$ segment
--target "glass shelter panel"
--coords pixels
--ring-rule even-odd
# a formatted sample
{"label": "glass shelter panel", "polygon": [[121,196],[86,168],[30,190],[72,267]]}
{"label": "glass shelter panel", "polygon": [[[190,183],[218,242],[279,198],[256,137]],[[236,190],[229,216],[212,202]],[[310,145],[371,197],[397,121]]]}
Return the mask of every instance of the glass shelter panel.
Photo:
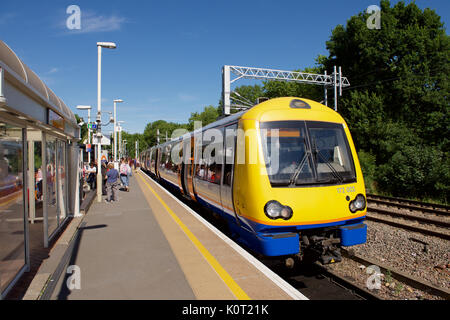
{"label": "glass shelter panel", "polygon": [[22,129],[0,121],[0,291],[3,292],[25,264],[25,244],[23,184],[23,142]]}
{"label": "glass shelter panel", "polygon": [[57,140],[57,172],[58,176],[57,178],[58,184],[57,182],[58,188],[58,200],[59,224],[65,219],[67,214],[66,211],[66,166],[65,162],[66,158],[66,153],[65,142]]}
{"label": "glass shelter panel", "polygon": [[57,229],[58,225],[57,197],[57,187],[56,164],[56,145],[57,139],[49,135],[47,135],[46,148],[46,164],[47,186],[47,201],[48,223],[48,234],[50,235]]}

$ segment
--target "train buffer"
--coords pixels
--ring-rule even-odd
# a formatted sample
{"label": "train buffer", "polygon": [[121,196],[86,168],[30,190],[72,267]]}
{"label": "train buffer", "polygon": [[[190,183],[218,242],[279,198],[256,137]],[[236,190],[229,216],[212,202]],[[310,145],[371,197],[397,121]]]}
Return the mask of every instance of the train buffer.
{"label": "train buffer", "polygon": [[130,192],[119,191],[119,201],[111,203],[95,201],[80,223],[63,257],[40,293],[39,299],[136,299],[169,300],[299,300],[308,299],[302,294],[220,232],[213,226],[143,173],[137,171],[130,180]]}

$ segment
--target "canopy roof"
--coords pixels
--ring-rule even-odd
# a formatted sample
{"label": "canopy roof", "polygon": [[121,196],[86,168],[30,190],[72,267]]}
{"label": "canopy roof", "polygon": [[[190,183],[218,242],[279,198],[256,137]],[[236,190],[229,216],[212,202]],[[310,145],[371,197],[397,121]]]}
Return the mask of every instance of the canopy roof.
{"label": "canopy roof", "polygon": [[60,98],[56,96],[54,92],[24,63],[23,63],[9,46],[0,40],[0,61],[7,66],[5,71],[10,73],[17,78],[25,83],[34,90],[37,95],[48,104],[49,107],[59,114],[65,119],[72,123],[76,124],[76,119],[73,113]]}

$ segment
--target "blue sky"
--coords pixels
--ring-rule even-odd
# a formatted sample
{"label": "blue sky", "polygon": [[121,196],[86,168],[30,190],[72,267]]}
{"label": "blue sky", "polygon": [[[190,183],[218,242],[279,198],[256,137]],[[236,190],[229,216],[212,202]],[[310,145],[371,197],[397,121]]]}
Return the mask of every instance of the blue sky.
{"label": "blue sky", "polygon": [[[64,102],[76,113],[88,118],[74,107],[79,104],[97,106],[97,41],[114,41],[119,47],[115,50],[103,50],[102,83],[103,110],[112,112],[112,100],[118,98],[125,100],[118,108],[118,118],[125,121],[123,128],[130,133],[142,132],[148,122],[160,119],[177,122],[187,122],[191,112],[200,111],[207,105],[217,105],[221,92],[221,67],[226,64],[291,70],[314,65],[314,59],[320,54],[327,54],[325,44],[336,24],[345,24],[347,19],[373,4],[379,4],[379,0],[313,1],[258,0],[224,1],[211,0],[169,1],[110,0],[106,1],[45,1],[2,0],[0,15],[0,39],[6,42],[27,65],[31,67]],[[415,2],[422,8],[429,7],[436,10],[447,28],[449,22],[450,0],[421,0]],[[66,28],[67,7],[74,4],[81,8],[81,31]]]}

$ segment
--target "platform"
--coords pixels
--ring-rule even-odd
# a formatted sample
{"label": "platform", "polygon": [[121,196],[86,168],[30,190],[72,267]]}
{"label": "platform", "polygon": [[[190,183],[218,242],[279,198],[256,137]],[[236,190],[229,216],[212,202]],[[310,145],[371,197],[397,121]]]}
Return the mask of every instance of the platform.
{"label": "platform", "polygon": [[114,203],[94,202],[79,228],[67,263],[64,267],[65,272],[70,264],[79,267],[80,275],[80,289],[69,290],[66,284],[70,274],[63,272],[50,296],[53,299],[112,299],[211,300],[277,300],[308,299],[299,292],[176,198],[142,172],[137,171],[130,180],[130,192],[119,191],[119,201]]}

